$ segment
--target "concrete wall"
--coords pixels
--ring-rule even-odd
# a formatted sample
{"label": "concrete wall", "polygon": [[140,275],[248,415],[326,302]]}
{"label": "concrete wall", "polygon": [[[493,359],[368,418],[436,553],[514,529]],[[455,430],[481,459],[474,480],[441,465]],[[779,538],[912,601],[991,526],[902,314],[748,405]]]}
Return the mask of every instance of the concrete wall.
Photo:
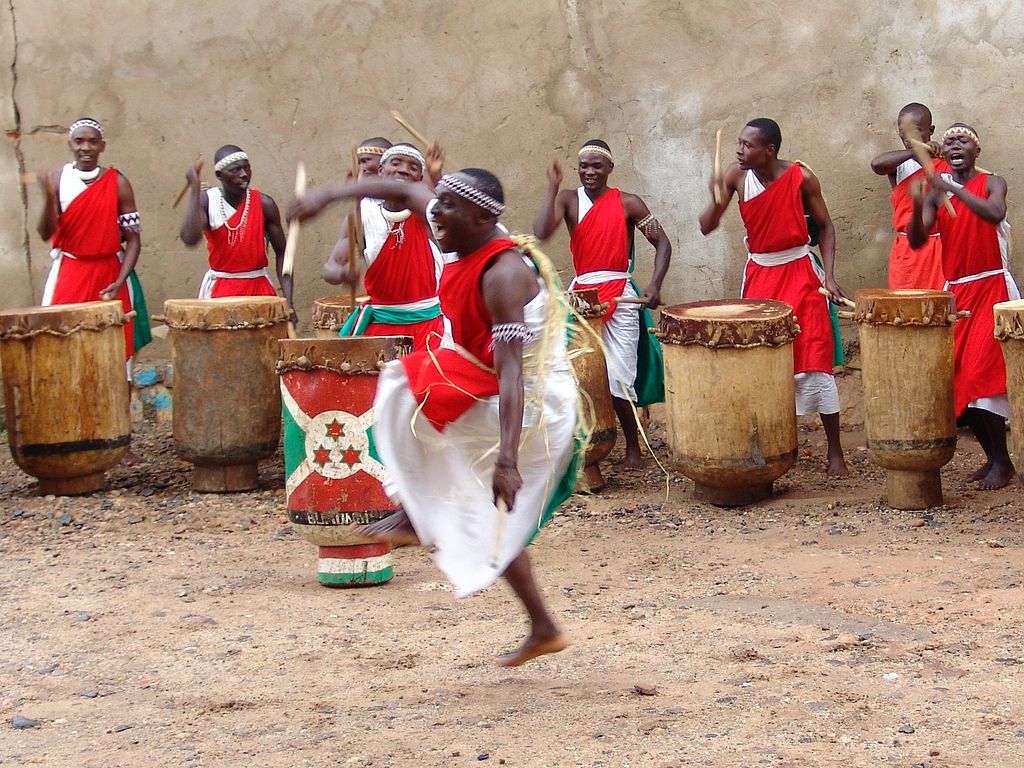
{"label": "concrete wall", "polygon": [[[1024,56],[1019,45],[1024,6],[1011,0],[955,4],[926,0],[887,4],[868,0],[685,3],[600,0],[465,0],[449,3],[397,0],[215,3],[192,0],[170,3],[100,0],[75,8],[57,0],[8,0],[0,10],[0,122],[9,137],[0,144],[0,267],[0,308],[24,304],[37,298],[49,262],[46,247],[33,232],[40,201],[34,185],[28,189],[29,252],[19,171],[63,163],[67,153],[59,127],[86,113],[105,123],[108,135],[107,163],[118,165],[133,182],[145,228],[139,270],[153,308],[166,298],[194,295],[205,267],[204,251],[186,249],[177,238],[180,212],[170,209],[186,168],[200,152],[209,164],[216,146],[231,142],[249,150],[257,184],[286,205],[297,159],[305,160],[314,184],[343,174],[351,141],[378,133],[405,139],[387,113],[395,108],[447,148],[451,166],[479,165],[496,171],[507,187],[509,226],[527,230],[546,184],[543,172],[553,156],[561,159],[571,182],[575,148],[590,135],[606,137],[618,159],[614,183],[644,196],[671,236],[676,251],[664,295],[672,303],[737,293],[742,260],[742,231],[734,210],[723,231],[702,239],[695,218],[706,202],[716,128],[723,128],[727,158],[745,120],[762,115],[778,118],[784,133],[783,157],[804,159],[819,174],[838,229],[838,277],[847,290],[882,283],[889,241],[887,181],[872,175],[867,164],[875,153],[895,147],[894,114],[908,100],[930,103],[940,129],[957,119],[976,125],[984,145],[982,164],[1009,179],[1011,221],[1019,221],[1022,177],[1016,172],[1017,120]],[[336,234],[341,209],[304,229],[296,269],[296,301],[305,322],[313,298],[333,290],[319,281],[319,266]],[[569,267],[564,236],[549,247],[560,266]],[[649,275],[651,250],[640,245],[639,280]]]}

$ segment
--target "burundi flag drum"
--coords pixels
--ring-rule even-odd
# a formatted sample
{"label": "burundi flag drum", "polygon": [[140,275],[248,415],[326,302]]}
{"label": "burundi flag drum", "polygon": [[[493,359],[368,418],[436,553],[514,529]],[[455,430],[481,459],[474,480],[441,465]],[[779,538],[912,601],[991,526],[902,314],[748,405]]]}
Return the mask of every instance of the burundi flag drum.
{"label": "burundi flag drum", "polygon": [[372,439],[373,405],[379,370],[386,363],[411,352],[411,337],[338,337],[330,338],[281,340],[278,366],[284,415],[284,445],[287,503],[290,520],[306,538],[319,547],[318,581],[327,586],[357,586],[384,583],[392,578],[390,547],[352,533],[348,526],[372,523],[398,509],[383,491],[384,468],[376,457]]}

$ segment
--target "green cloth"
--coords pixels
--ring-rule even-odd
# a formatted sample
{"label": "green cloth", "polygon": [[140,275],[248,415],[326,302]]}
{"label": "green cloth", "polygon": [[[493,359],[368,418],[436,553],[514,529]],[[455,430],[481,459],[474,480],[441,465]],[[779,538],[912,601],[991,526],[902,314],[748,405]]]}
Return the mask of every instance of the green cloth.
{"label": "green cloth", "polygon": [[[839,327],[838,308],[829,300],[827,304],[829,310],[830,320],[834,344],[833,367],[840,366],[844,366],[846,362],[842,339]],[[823,264],[818,254],[812,250],[810,254],[818,270],[823,272]]]}
{"label": "green cloth", "polygon": [[574,439],[573,454],[565,471],[550,496],[536,529],[530,539],[528,545],[535,539],[540,530],[551,521],[557,508],[575,493],[578,476],[582,469],[585,456],[584,434],[578,430]]}
{"label": "green cloth", "polygon": [[128,276],[129,287],[133,308],[137,314],[134,319],[133,334],[134,349],[136,353],[151,342],[152,338],[150,318],[141,284],[134,270]]}
{"label": "green cloth", "polygon": [[406,309],[370,304],[366,304],[361,307],[351,314],[339,331],[338,336],[362,336],[368,326],[372,323],[379,323],[397,325],[410,325],[434,319],[441,315],[441,309],[439,304],[421,309]]}

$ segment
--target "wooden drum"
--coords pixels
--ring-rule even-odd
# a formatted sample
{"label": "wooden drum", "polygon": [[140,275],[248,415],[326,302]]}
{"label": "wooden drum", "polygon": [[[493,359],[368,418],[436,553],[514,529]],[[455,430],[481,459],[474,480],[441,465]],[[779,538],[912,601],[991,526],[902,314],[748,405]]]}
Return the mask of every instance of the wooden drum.
{"label": "wooden drum", "polygon": [[39,479],[39,490],[45,494],[72,495],[92,492],[103,487],[105,471],[119,463],[130,443],[129,390],[125,365],[124,312],[120,301],[114,300],[8,310],[0,313],[0,358],[2,362],[7,432],[12,458],[23,471]]}
{"label": "wooden drum", "polygon": [[275,371],[277,340],[287,335],[288,310],[284,298],[261,296],[166,300],[165,315],[170,331],[175,378],[173,418],[174,449],[181,458],[194,464],[192,487],[200,492],[238,492],[258,487],[258,461],[275,453],[280,437],[280,398]]}
{"label": "wooden drum", "polygon": [[284,443],[287,505],[290,520],[305,537],[319,547],[318,580],[322,585],[344,587],[379,584],[392,579],[391,546],[369,540],[350,531],[348,526],[372,523],[399,509],[383,491],[384,468],[372,452],[371,426],[374,420],[373,405],[379,369],[387,362],[408,354],[412,347],[412,337],[350,337],[327,339],[291,339],[279,341],[278,369],[284,413]]}
{"label": "wooden drum", "polygon": [[917,510],[942,504],[940,469],[955,455],[956,433],[953,392],[953,324],[956,320],[954,295],[946,291],[869,289],[857,291],[854,317],[859,327],[868,458],[886,469],[888,504],[896,509]]}
{"label": "wooden drum", "polygon": [[577,490],[595,492],[606,486],[598,463],[608,456],[614,447],[617,435],[617,423],[611,396],[605,357],[594,336],[601,337],[603,324],[602,317],[608,305],[599,304],[597,289],[586,289],[568,292],[568,299],[572,307],[592,329],[593,335],[575,325],[579,322],[575,317],[571,330],[570,353],[574,373],[580,390],[591,404],[593,420],[593,430],[584,460],[585,470],[578,483]]}
{"label": "wooden drum", "polygon": [[664,350],[667,424],[670,453],[675,466],[695,483],[695,498],[724,507],[753,503],[771,495],[773,483],[794,465],[797,455],[797,432],[792,343],[798,331],[790,305],[774,300],[736,300],[699,302],[662,308],[659,334]]}
{"label": "wooden drum", "polygon": [[1024,449],[1024,300],[1014,300],[995,304],[993,308],[994,318],[994,335],[1000,342],[1006,369],[1007,392],[1010,406],[1011,423],[1010,436],[1013,443],[1018,466]]}
{"label": "wooden drum", "polygon": [[[315,300],[312,315],[312,324],[315,338],[333,338],[338,336],[338,332],[353,312],[353,307],[349,294],[322,297]],[[357,297],[357,304],[360,299],[365,297]]]}

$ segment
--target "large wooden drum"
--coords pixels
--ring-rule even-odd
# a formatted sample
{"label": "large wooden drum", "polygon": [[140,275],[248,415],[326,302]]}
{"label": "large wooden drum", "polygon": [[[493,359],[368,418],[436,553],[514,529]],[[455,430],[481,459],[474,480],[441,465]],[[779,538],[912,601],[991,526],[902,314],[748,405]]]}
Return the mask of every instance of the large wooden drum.
{"label": "large wooden drum", "polygon": [[603,323],[602,318],[607,306],[599,303],[597,289],[585,289],[568,292],[568,299],[573,309],[589,326],[593,333],[588,333],[585,329],[578,327],[579,320],[575,318],[571,328],[570,354],[574,373],[580,390],[592,411],[593,430],[584,460],[585,470],[578,483],[577,490],[595,492],[606,486],[598,463],[608,456],[614,447],[617,435],[617,423],[611,396],[605,357],[599,345],[594,337],[601,338]]}
{"label": "large wooden drum", "polygon": [[859,325],[866,437],[869,459],[886,469],[888,504],[896,509],[917,510],[942,504],[940,468],[952,458],[957,443],[953,393],[953,324],[956,320],[954,295],[946,291],[869,289],[857,291],[854,317]]}
{"label": "large wooden drum", "polygon": [[[321,297],[315,300],[312,315],[312,324],[315,338],[333,338],[338,336],[338,332],[353,312],[353,307],[350,294]],[[357,303],[361,297],[357,297]]]}
{"label": "large wooden drum", "polygon": [[373,523],[398,509],[383,491],[384,469],[372,451],[371,427],[374,420],[373,404],[380,367],[411,352],[412,337],[392,337],[351,337],[327,339],[290,339],[280,341],[278,369],[284,413],[284,447],[288,516],[297,529],[319,549],[318,582],[327,586],[349,587],[384,583],[392,578],[390,546],[369,540],[351,531],[348,526]]}
{"label": "large wooden drum", "polygon": [[165,301],[165,315],[170,334],[175,375],[173,419],[174,448],[181,458],[194,464],[192,483],[194,490],[206,492],[238,492],[258,487],[258,462],[275,454],[280,438],[280,398],[276,374],[277,340],[287,335],[288,310],[284,298],[261,296],[206,299],[177,299]]}
{"label": "large wooden drum", "polygon": [[1010,434],[1014,446],[1018,467],[1024,448],[1024,300],[1014,300],[995,304],[993,308],[994,318],[994,335],[1000,341],[1006,368],[1006,376],[1007,392],[1010,406],[1011,424]]}
{"label": "large wooden drum", "polygon": [[130,443],[129,389],[125,364],[124,313],[120,300],[6,310],[0,313],[0,343],[8,440],[13,460],[25,472],[39,479],[41,493],[64,495],[88,493],[103,487],[105,471],[119,463]]}
{"label": "large wooden drum", "polygon": [[695,482],[695,497],[723,507],[752,503],[771,495],[773,482],[791,468],[798,456],[792,343],[798,330],[790,305],[776,300],[742,300],[708,301],[662,308],[659,335],[663,343],[668,437],[671,458],[677,469]]}

